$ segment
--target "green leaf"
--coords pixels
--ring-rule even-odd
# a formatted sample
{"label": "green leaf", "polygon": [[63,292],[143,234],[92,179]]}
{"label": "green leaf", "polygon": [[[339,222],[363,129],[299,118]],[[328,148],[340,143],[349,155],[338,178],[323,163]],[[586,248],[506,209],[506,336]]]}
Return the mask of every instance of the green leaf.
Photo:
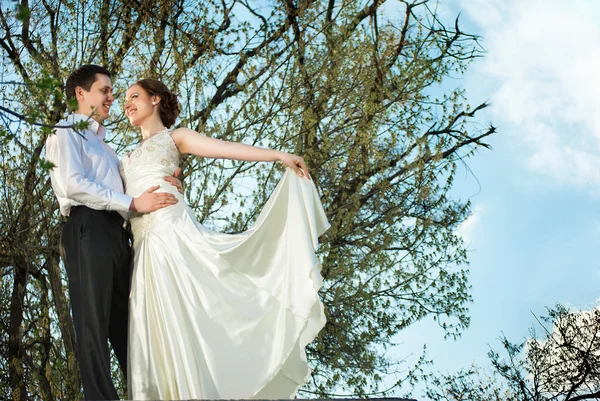
{"label": "green leaf", "polygon": [[46,159],[42,158],[41,157],[39,163],[41,168],[44,170],[50,170],[57,166],[56,165],[50,161]]}
{"label": "green leaf", "polygon": [[15,7],[16,11],[16,15],[15,16],[19,21],[23,21],[30,18],[30,9],[26,6],[23,5],[19,3]]}

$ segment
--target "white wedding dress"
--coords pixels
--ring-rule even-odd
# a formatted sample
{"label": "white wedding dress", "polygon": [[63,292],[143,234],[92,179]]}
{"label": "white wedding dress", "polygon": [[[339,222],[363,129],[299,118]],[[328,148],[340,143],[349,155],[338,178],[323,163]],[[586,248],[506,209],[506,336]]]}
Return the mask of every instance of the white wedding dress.
{"label": "white wedding dress", "polygon": [[310,370],[306,361],[305,346],[314,339],[325,323],[323,307],[317,293],[321,285],[320,265],[315,253],[318,238],[329,226],[313,182],[300,177],[288,169],[253,226],[241,234],[225,234],[212,231],[197,222],[192,211],[174,187],[165,183],[162,177],[173,174],[181,157],[169,133],[165,130],[148,139],[121,161],[120,167],[127,194],[136,197],[153,185],[162,185],[159,190],[174,193],[180,202],[147,215],[132,216],[131,223],[134,240],[134,265],[130,298],[128,375],[128,396],[133,400],[275,398],[293,398],[297,390],[309,378]]}

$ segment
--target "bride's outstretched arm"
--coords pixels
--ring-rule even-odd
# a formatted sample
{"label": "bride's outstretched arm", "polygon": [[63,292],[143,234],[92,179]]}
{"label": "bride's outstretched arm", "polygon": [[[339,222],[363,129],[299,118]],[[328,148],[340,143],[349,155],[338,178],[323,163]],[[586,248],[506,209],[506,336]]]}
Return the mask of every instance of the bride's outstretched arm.
{"label": "bride's outstretched arm", "polygon": [[171,135],[177,147],[182,154],[191,154],[202,157],[228,159],[250,161],[279,161],[293,169],[300,176],[305,176],[310,179],[303,157],[275,150],[248,145],[236,142],[230,142],[204,136],[193,130],[186,128],[178,128]]}

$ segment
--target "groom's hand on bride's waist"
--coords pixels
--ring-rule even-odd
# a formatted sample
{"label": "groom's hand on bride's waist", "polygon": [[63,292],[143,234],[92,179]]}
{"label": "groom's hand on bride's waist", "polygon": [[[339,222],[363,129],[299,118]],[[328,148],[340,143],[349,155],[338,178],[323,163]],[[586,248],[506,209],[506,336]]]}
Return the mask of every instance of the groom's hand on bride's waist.
{"label": "groom's hand on bride's waist", "polygon": [[176,204],[178,200],[173,194],[164,192],[154,192],[161,187],[157,185],[150,188],[138,197],[133,199],[130,205],[130,210],[140,213],[150,213],[162,208]]}
{"label": "groom's hand on bride's waist", "polygon": [[175,171],[173,175],[174,176],[166,176],[165,175],[164,180],[170,184],[176,187],[179,193],[183,194],[183,189],[181,180],[177,178],[181,173],[182,169],[178,167]]}

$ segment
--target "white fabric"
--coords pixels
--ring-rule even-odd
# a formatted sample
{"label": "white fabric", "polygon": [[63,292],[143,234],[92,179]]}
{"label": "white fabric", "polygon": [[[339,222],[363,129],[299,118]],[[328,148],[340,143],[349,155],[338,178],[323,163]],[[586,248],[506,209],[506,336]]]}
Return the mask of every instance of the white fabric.
{"label": "white fabric", "polygon": [[[310,374],[304,349],[316,336],[325,323],[323,307],[317,293],[321,285],[320,265],[315,253],[318,238],[329,226],[313,182],[300,177],[288,169],[253,226],[241,234],[225,234],[212,231],[197,222],[192,211],[174,187],[167,185],[158,190],[173,192],[181,201],[177,204],[143,216],[132,216],[131,223],[134,236],[134,268],[130,301],[128,375],[129,398],[137,400],[169,399],[293,398],[298,388],[305,383]],[[179,162],[179,154],[168,131],[150,138],[121,162],[127,193],[134,198],[150,186],[162,183],[162,176],[172,175]]]}
{"label": "white fabric", "polygon": [[98,210],[116,210],[126,219],[132,198],[124,194],[123,184],[119,171],[119,160],[115,152],[104,141],[106,131],[104,127],[86,115],[72,114],[56,125],[61,126],[71,126],[75,123],[84,120],[89,122],[88,129],[76,132],[71,128],[56,128],[56,134],[49,135],[46,142],[46,158],[57,166],[50,171],[52,186],[60,206],[60,213],[65,216],[69,216],[71,207],[82,205]]}

